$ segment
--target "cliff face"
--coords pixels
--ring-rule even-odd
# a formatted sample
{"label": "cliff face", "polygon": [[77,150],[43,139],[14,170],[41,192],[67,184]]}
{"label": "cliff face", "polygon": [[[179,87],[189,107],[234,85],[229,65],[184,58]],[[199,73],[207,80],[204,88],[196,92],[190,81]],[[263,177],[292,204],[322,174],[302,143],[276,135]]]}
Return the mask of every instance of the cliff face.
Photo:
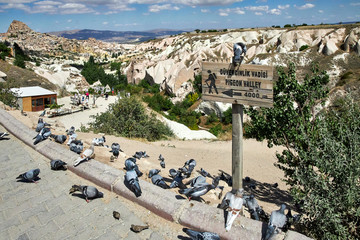
{"label": "cliff face", "polygon": [[[298,65],[299,73],[305,75],[308,71],[311,62],[316,61],[320,63],[320,67],[329,73],[331,80],[330,88],[335,87],[341,74],[351,70],[359,80],[360,72],[360,24],[344,25],[311,26],[283,29],[263,28],[265,29],[232,30],[227,32],[207,33],[188,33],[162,39],[154,40],[135,45],[125,44],[105,43],[92,38],[85,40],[74,40],[35,32],[19,21],[13,21],[3,39],[12,42],[16,42],[26,51],[34,54],[58,56],[86,60],[91,54],[101,60],[106,56],[108,60],[128,62],[125,68],[129,83],[137,83],[143,79],[160,84],[162,89],[177,96],[176,100],[180,100],[192,89],[187,80],[193,80],[195,75],[201,73],[202,61],[219,62],[230,62],[233,55],[233,43],[242,42],[246,44],[248,50],[243,63],[250,64],[263,64],[277,66],[286,66],[291,61]],[[121,54],[117,59],[111,59],[113,53]],[[357,83],[354,90],[358,91]]]}

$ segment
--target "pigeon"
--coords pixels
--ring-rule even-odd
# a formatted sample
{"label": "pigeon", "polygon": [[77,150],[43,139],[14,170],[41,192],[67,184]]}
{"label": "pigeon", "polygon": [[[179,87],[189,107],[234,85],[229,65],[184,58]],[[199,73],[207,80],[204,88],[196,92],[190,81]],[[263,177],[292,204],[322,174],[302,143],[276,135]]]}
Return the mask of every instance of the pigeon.
{"label": "pigeon", "polygon": [[146,226],[136,225],[132,224],[130,229],[134,232],[137,233],[138,233],[144,230],[149,228],[149,227],[147,224]]}
{"label": "pigeon", "polygon": [[189,185],[189,183],[191,187],[193,187],[201,185],[206,183],[206,178],[204,176],[200,175],[201,176],[198,176],[190,180],[186,183],[185,184],[185,185]]}
{"label": "pigeon", "polygon": [[60,135],[50,134],[50,137],[54,139],[55,141],[56,142],[62,144],[66,141],[67,137],[66,135]]}
{"label": "pigeon", "polygon": [[113,211],[113,217],[118,220],[120,219],[120,213],[116,211]]}
{"label": "pigeon", "polygon": [[183,177],[181,172],[177,172],[177,173],[174,178],[173,182],[170,184],[170,188],[180,187],[182,189],[186,188],[182,181],[185,178]]}
{"label": "pigeon", "polygon": [[66,130],[67,135],[71,135],[75,133],[75,127],[73,126],[71,127],[69,127],[71,128]]}
{"label": "pigeon", "polygon": [[35,145],[44,140],[48,138],[51,134],[50,128],[47,128],[45,127],[41,129],[37,136],[36,136],[32,139],[36,139],[35,140],[33,144]]}
{"label": "pigeon", "polygon": [[255,190],[256,190],[256,185],[253,183],[252,182],[249,186],[250,189]]}
{"label": "pigeon", "polygon": [[[83,144],[80,140],[80,143],[76,144],[75,141],[71,143],[70,146],[70,150],[78,154],[80,154],[83,150]],[[79,141],[78,139],[77,141]]]}
{"label": "pigeon", "polygon": [[67,168],[67,163],[59,159],[54,159],[56,160],[51,160],[50,165],[52,170],[66,170]]}
{"label": "pigeon", "polygon": [[193,230],[186,228],[184,228],[183,231],[193,240],[220,240],[220,238],[218,234],[217,233],[209,232],[202,232]]}
{"label": "pigeon", "polygon": [[51,126],[51,125],[43,121],[43,118],[39,118],[38,121],[38,122],[37,126],[35,130],[36,132],[40,132],[44,127]]}
{"label": "pigeon", "polygon": [[133,156],[135,158],[139,159],[143,158],[147,158],[150,156],[148,155],[147,155],[146,151],[138,151],[140,152],[136,152]]}
{"label": "pigeon", "polygon": [[244,43],[240,42],[239,43],[235,43],[233,46],[234,55],[233,59],[233,63],[241,63],[242,58],[241,54],[244,53],[244,55],[245,55],[247,51],[246,46]]}
{"label": "pigeon", "polygon": [[168,189],[169,187],[165,182],[162,176],[161,176],[157,174],[155,175],[153,175],[151,179],[151,180],[153,184],[158,186],[164,189]]}
{"label": "pigeon", "polygon": [[231,191],[227,193],[226,194],[222,201],[220,205],[220,208],[224,209],[227,211],[227,215],[225,227],[226,231],[230,230],[234,221],[239,214],[241,210],[242,206],[244,202],[243,197],[244,190],[242,188],[237,190],[234,194],[234,190]]}
{"label": "pigeon", "polygon": [[104,144],[106,141],[105,136],[100,137],[102,138],[95,138],[92,140],[92,144],[95,146],[104,146]]}
{"label": "pigeon", "polygon": [[136,174],[135,170],[129,170],[131,171],[127,171],[125,175],[125,180],[129,185],[131,191],[134,192],[136,197],[137,197],[141,196],[142,192],[140,186],[137,173]]}
{"label": "pigeon", "polygon": [[198,170],[196,171],[202,175],[202,176],[207,177],[214,179],[214,177],[212,175],[202,168],[201,167],[200,171]]}
{"label": "pigeon", "polygon": [[216,188],[217,186],[215,181],[214,184],[210,184],[206,183],[202,184],[199,184],[193,187],[184,189],[180,189],[179,192],[181,194],[185,194],[189,201],[192,198],[196,198],[200,197],[204,195],[211,190]]}
{"label": "pigeon", "polygon": [[271,213],[267,229],[265,238],[263,239],[267,240],[271,238],[274,235],[278,233],[286,226],[287,222],[287,218],[284,212],[286,208],[286,204],[282,204],[279,210],[275,210]]}
{"label": "pigeon", "polygon": [[250,214],[252,218],[259,221],[260,220],[260,216],[265,214],[265,213],[259,205],[253,194],[249,195],[251,196],[244,196],[245,204],[246,208],[247,207]]}
{"label": "pigeon", "polygon": [[292,215],[291,210],[289,207],[287,214],[286,213],[287,222],[285,227],[283,228],[288,229],[289,229],[291,225],[299,221],[301,216],[301,214],[298,214]]}
{"label": "pigeon", "polygon": [[186,177],[190,177],[191,174],[196,165],[196,161],[193,159],[189,159],[191,160],[186,161],[183,167],[183,168],[180,169],[183,173],[185,176]]}
{"label": "pigeon", "polygon": [[150,178],[155,175],[159,174],[161,171],[162,170],[156,169],[151,169],[149,172],[148,177]]}
{"label": "pigeon", "polygon": [[132,157],[131,157],[125,160],[125,169],[128,170],[126,171],[135,170],[136,173],[138,177],[140,177],[144,174],[139,170],[137,163],[136,165],[136,159]]}
{"label": "pigeon", "polygon": [[33,182],[36,183],[35,179],[37,178],[40,172],[40,169],[36,168],[38,169],[33,169],[19,175],[16,179],[19,179],[24,180],[29,182]]}
{"label": "pigeon", "polygon": [[111,148],[113,150],[109,151],[113,153],[114,160],[115,159],[117,159],[119,155],[120,151],[123,152],[120,148],[120,145],[117,143],[112,143]]}
{"label": "pigeon", "polygon": [[10,135],[6,132],[0,132],[0,140],[3,139],[5,138],[3,137]]}
{"label": "pigeon", "polygon": [[100,198],[104,197],[103,196],[103,193],[99,191],[98,190],[96,187],[91,186],[73,185],[71,189],[69,190],[69,194],[71,194],[75,192],[80,191],[85,197],[86,202],[89,202],[89,199]]}
{"label": "pigeon", "polygon": [[178,171],[174,170],[176,169],[171,168],[170,170],[169,168],[169,176],[173,178],[174,178],[178,175]]}
{"label": "pigeon", "polygon": [[71,146],[69,145],[76,140],[77,136],[77,135],[78,134],[74,133],[70,135],[69,136],[69,141],[68,139],[67,145]]}
{"label": "pigeon", "polygon": [[228,185],[228,186],[232,187],[232,176],[221,170],[218,170],[221,172],[220,176],[220,180],[221,180],[225,181]]}
{"label": "pigeon", "polygon": [[246,176],[244,179],[245,182],[250,182],[251,178],[250,180],[250,177]]}
{"label": "pigeon", "polygon": [[45,110],[38,116],[41,117],[45,116],[46,112],[46,110]]}
{"label": "pigeon", "polygon": [[158,158],[159,161],[164,161],[165,160],[163,156],[162,155],[161,153],[159,156],[159,160]]}
{"label": "pigeon", "polygon": [[165,168],[165,161],[163,160],[161,161],[160,162],[160,166],[163,168]]}
{"label": "pigeon", "polygon": [[77,159],[77,160],[74,161],[74,167],[75,167],[81,163],[82,162],[86,160],[86,161],[90,159],[91,159],[94,154],[94,146],[92,143],[89,148],[83,151]]}
{"label": "pigeon", "polygon": [[272,186],[273,188],[277,188],[278,187],[278,183],[274,183]]}

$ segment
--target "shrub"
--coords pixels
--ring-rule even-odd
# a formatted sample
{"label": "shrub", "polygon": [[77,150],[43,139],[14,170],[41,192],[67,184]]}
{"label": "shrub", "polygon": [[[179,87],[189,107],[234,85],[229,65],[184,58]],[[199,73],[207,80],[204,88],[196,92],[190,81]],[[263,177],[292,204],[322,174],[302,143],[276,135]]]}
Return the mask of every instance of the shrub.
{"label": "shrub", "polygon": [[302,51],[310,47],[307,45],[302,45],[299,50],[300,51]]}
{"label": "shrub", "polygon": [[208,117],[206,123],[206,125],[210,124],[214,122],[217,122],[219,120],[215,112],[211,112],[211,113]]}
{"label": "shrub", "polygon": [[291,24],[286,24],[285,23],[284,28],[288,28],[292,26]]}
{"label": "shrub", "polygon": [[170,129],[156,118],[153,114],[149,116],[145,113],[145,109],[139,100],[133,96],[132,97],[119,99],[116,103],[110,105],[108,110],[105,112],[91,117],[95,119],[90,124],[90,129],[96,132],[102,132],[107,134],[116,135],[118,134],[124,137],[137,138],[144,138],[150,141],[158,140],[173,135]]}
{"label": "shrub", "polygon": [[167,111],[171,109],[173,105],[169,98],[163,96],[158,93],[157,93],[152,96],[146,96],[142,99],[149,104],[147,105],[154,110],[159,112],[162,111]]}
{"label": "shrub", "polygon": [[10,92],[10,87],[5,83],[0,83],[0,101],[7,105],[11,107],[18,108],[17,98],[15,94],[11,91]]}
{"label": "shrub", "polygon": [[225,111],[223,113],[222,122],[227,125],[231,123],[232,123],[232,108],[230,107]]}
{"label": "shrub", "polygon": [[221,124],[217,124],[217,125],[213,127],[208,131],[210,132],[216,136],[217,136],[225,131],[222,130],[222,126]]}

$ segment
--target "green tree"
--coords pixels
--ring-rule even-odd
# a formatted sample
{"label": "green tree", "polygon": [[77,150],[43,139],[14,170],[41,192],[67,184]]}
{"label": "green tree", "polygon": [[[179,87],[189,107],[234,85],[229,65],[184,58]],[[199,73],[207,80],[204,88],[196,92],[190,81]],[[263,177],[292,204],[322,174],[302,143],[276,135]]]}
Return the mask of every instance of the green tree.
{"label": "green tree", "polygon": [[8,47],[5,43],[1,42],[0,43],[0,59],[5,60],[5,56],[6,57],[10,56],[11,52],[11,49],[9,48]]}
{"label": "green tree", "polygon": [[146,114],[145,109],[140,101],[136,98],[132,96],[131,98],[121,98],[118,102],[111,104],[106,112],[92,116],[94,118],[94,122],[90,123],[90,129],[96,132],[102,132],[107,134],[118,135],[118,134],[124,137],[137,138],[144,138],[150,141],[155,141],[173,135],[170,129],[156,118],[154,114],[148,115]]}
{"label": "green tree", "polygon": [[10,86],[8,82],[4,83],[0,83],[0,101],[4,103],[4,104],[9,106],[12,107],[18,108],[17,98],[15,94],[11,91],[10,90]]}
{"label": "green tree", "polygon": [[328,95],[326,84],[330,81],[325,71],[320,71],[315,63],[311,68],[312,74],[306,76],[304,80],[300,82],[296,80],[295,65],[290,63],[287,73],[283,67],[278,67],[279,80],[274,84],[274,108],[251,108],[244,110],[251,119],[250,123],[245,125],[245,137],[253,137],[260,141],[267,140],[269,148],[275,145],[282,145],[286,149],[276,155],[278,160],[277,166],[284,171],[286,183],[290,186],[290,192],[296,203],[301,203],[302,218],[301,223],[308,235],[321,239],[359,239],[360,235],[358,225],[360,217],[360,194],[359,190],[360,164],[359,117],[360,113],[358,105],[349,103],[338,104],[336,108],[332,108],[328,111],[324,110],[316,115],[316,107],[325,101]]}

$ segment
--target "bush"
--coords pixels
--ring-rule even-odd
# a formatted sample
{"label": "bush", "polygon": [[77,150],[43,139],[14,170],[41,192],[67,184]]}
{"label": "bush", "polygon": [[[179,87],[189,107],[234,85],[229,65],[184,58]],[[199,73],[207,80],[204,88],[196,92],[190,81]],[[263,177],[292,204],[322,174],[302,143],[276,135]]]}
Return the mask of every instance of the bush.
{"label": "bush", "polygon": [[227,125],[232,123],[232,108],[230,107],[225,111],[223,113],[222,122]]}
{"label": "bush", "polygon": [[211,112],[211,113],[208,117],[206,123],[206,125],[211,124],[211,123],[219,121],[219,120],[215,112]]}
{"label": "bush", "polygon": [[210,132],[216,136],[217,136],[225,131],[222,130],[222,126],[221,124],[217,124],[217,125],[213,127],[208,131]]}
{"label": "bush", "polygon": [[170,129],[156,118],[155,115],[148,115],[145,113],[145,109],[139,100],[132,96],[133,97],[120,99],[115,103],[110,105],[108,110],[104,113],[93,116],[94,122],[90,122],[90,129],[96,132],[101,132],[113,135],[120,135],[124,137],[137,138],[144,138],[150,141],[159,140],[168,136],[172,136],[172,133]]}
{"label": "bush", "polygon": [[310,47],[307,45],[302,45],[299,50],[300,51],[302,51]]}
{"label": "bush", "polygon": [[18,108],[17,98],[15,94],[11,91],[10,92],[10,87],[5,83],[0,83],[0,101],[7,105],[11,107]]}
{"label": "bush", "polygon": [[163,96],[158,93],[157,93],[152,96],[146,96],[142,99],[146,102],[147,102],[149,107],[158,112],[162,111],[166,111],[170,110],[173,106],[173,105],[169,98]]}

